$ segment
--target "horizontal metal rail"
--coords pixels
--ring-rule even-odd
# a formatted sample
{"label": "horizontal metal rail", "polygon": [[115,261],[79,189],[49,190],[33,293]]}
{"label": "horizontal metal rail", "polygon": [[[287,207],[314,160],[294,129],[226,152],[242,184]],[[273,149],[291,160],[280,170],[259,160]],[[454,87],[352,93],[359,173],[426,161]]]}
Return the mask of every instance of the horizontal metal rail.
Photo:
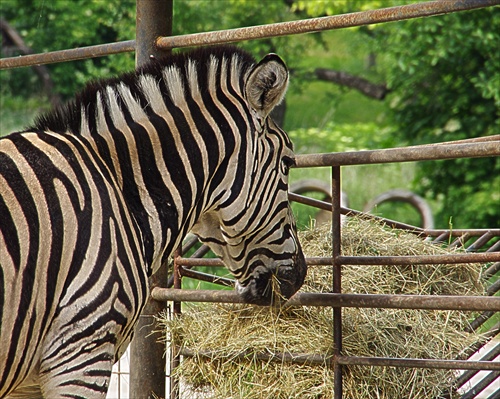
{"label": "horizontal metal rail", "polygon": [[[432,1],[339,15],[286,22],[250,27],[167,37],[161,37],[157,39],[156,46],[161,49],[170,49],[184,47],[202,46],[289,35],[315,32],[380,23],[391,22],[416,18],[434,16],[452,12],[463,11],[492,6],[500,4],[500,0],[449,0],[445,1]],[[0,69],[14,68],[78,60],[82,59],[100,57],[112,54],[135,51],[136,43],[134,39],[120,42],[36,54],[0,59]]]}
{"label": "horizontal metal rail", "polygon": [[343,265],[414,265],[437,264],[448,264],[471,263],[479,262],[480,263],[500,261],[500,252],[492,252],[488,253],[464,253],[454,254],[432,255],[389,256],[338,256],[338,262]]}
{"label": "horizontal metal rail", "polygon": [[72,61],[91,58],[95,58],[115,54],[127,52],[134,52],[136,44],[135,40],[129,40],[114,43],[97,45],[78,48],[48,52],[44,53],[27,55],[16,57],[12,57],[0,59],[0,70],[38,65]]}
{"label": "horizontal metal rail", "polygon": [[[346,265],[389,265],[393,266],[402,265],[448,264],[475,263],[495,262],[500,261],[500,252],[484,252],[482,253],[459,253],[453,254],[431,255],[385,256],[339,256],[337,260],[339,264]],[[200,266],[221,267],[226,266],[220,258],[185,258],[179,257],[175,259],[179,266]],[[307,265],[333,265],[333,257],[312,257],[306,259]]]}
{"label": "horizontal metal rail", "polygon": [[478,361],[456,360],[430,359],[404,358],[405,359],[395,358],[359,357],[358,356],[341,356],[337,358],[338,363],[344,365],[357,365],[374,366],[397,367],[418,368],[441,369],[453,369],[476,370],[500,370],[500,362]]}
{"label": "horizontal metal rail", "polygon": [[400,162],[407,162],[450,159],[457,158],[470,158],[481,157],[500,156],[500,140],[498,136],[487,137],[489,141],[451,144],[445,143],[441,144],[404,147],[376,150],[356,151],[337,153],[326,153],[318,154],[296,155],[295,159],[296,163],[295,167],[303,168],[310,167],[361,165]]}
{"label": "horizontal metal rail", "polygon": [[[399,367],[426,368],[435,369],[488,370],[500,370],[500,362],[484,361],[453,360],[408,358],[403,359],[399,358],[377,357],[343,356],[335,357],[331,355],[277,352],[273,353],[267,352],[254,352],[249,350],[237,353],[226,353],[227,359],[250,360],[256,359],[265,362],[288,363],[307,365],[325,365],[333,363],[335,361],[343,365],[357,365]],[[207,350],[199,351],[195,351],[188,348],[180,348],[180,354],[189,357],[198,357],[210,359],[220,358],[220,352]]]}
{"label": "horizontal metal rail", "polygon": [[[462,238],[467,234],[467,238],[476,237],[482,237],[488,235],[482,241],[489,237],[500,236],[500,229],[426,229],[370,214],[341,206],[340,213],[347,216],[357,216],[363,219],[371,220],[391,226],[393,228],[403,229],[416,234],[428,237],[436,237],[440,236],[441,240],[446,240],[452,237]],[[331,212],[332,208],[331,202],[324,201],[291,192],[288,195],[289,200]],[[474,244],[475,245],[467,250],[471,250],[480,245]],[[483,245],[483,241],[479,244]]]}
{"label": "horizontal metal rail", "polygon": [[397,21],[415,18],[433,16],[453,12],[476,9],[500,4],[500,0],[448,0],[444,1],[432,1],[386,8],[339,15],[316,18],[234,29],[191,34],[180,36],[162,37],[157,40],[157,46],[164,49],[171,49],[181,47],[201,46],[236,42],[297,34],[308,33],[387,22]]}
{"label": "horizontal metal rail", "polygon": [[[327,306],[336,308],[345,307],[368,308],[407,309],[436,310],[483,311],[500,311],[500,297],[466,296],[408,295],[364,294],[314,293],[299,292],[281,306]],[[154,287],[151,293],[152,298],[159,301],[226,303],[244,303],[243,299],[237,292],[228,290],[194,290],[162,288]]]}

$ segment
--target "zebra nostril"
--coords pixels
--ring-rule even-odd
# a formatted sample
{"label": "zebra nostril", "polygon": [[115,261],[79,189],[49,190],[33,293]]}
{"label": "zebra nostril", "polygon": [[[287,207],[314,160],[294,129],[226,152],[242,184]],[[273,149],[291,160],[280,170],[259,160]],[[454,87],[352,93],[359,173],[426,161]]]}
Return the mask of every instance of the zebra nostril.
{"label": "zebra nostril", "polygon": [[304,256],[301,253],[296,256],[293,263],[277,264],[270,268],[260,265],[255,268],[252,273],[252,277],[243,283],[237,281],[236,288],[237,292],[242,296],[245,302],[265,306],[272,305],[273,303],[285,301],[295,294],[303,284],[307,270],[307,268]]}

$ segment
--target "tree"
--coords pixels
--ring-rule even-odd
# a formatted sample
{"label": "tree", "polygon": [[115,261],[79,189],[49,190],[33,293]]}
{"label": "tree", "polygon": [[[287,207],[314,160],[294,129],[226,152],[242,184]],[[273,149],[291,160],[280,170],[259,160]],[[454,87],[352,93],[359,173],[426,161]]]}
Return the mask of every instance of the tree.
{"label": "tree", "polygon": [[[35,52],[53,51],[133,39],[135,35],[135,0],[111,1],[95,1],[83,0],[61,1],[24,0],[1,0],[0,5],[0,17],[12,24],[21,35],[27,45]],[[264,6],[259,2],[243,0],[229,0],[212,2],[203,0],[174,1],[174,35],[261,24],[296,19],[295,15],[283,1],[271,1]],[[111,76],[134,68],[134,54],[123,54],[66,63],[48,65],[54,84],[54,88],[64,97],[69,97],[89,80]],[[290,42],[289,38],[282,37],[242,43],[241,46],[250,50],[257,57],[272,52],[278,52],[289,60],[302,54],[311,38],[307,38],[303,41]],[[27,80],[34,80],[21,70],[3,71],[0,75],[2,86],[12,92],[29,96],[33,91],[33,86],[26,84]]]}
{"label": "tree", "polygon": [[[500,40],[500,11],[497,7],[406,22],[385,26],[375,33],[385,40],[380,40],[380,52],[388,56],[387,82],[394,95],[392,102],[395,122],[402,137],[410,144],[433,143],[489,135],[500,132],[500,54],[498,47]],[[500,223],[500,158],[482,158],[420,163],[415,187],[429,199],[440,199],[443,205],[436,218],[437,223],[446,227],[451,216],[455,227],[498,227]]]}
{"label": "tree", "polygon": [[[27,46],[35,52],[43,52],[73,48],[130,39],[134,37],[135,0],[125,0],[118,3],[111,1],[102,1],[92,2],[85,0],[60,1],[12,0],[1,0],[0,5],[0,16],[13,25],[22,36]],[[56,91],[64,97],[71,95],[88,80],[112,75],[124,70],[129,70],[134,64],[134,58],[132,54],[99,58],[52,65],[48,66]],[[3,71],[0,75],[3,91],[8,89],[12,93],[28,95],[33,93],[33,86],[26,82],[31,80],[23,69]]]}

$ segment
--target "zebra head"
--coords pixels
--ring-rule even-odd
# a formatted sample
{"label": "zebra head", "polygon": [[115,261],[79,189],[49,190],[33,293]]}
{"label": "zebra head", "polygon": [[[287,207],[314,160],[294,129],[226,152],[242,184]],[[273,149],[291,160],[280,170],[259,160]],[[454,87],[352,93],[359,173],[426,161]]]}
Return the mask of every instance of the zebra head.
{"label": "zebra head", "polygon": [[202,215],[193,230],[225,263],[237,280],[236,289],[246,302],[262,305],[268,305],[280,300],[290,298],[302,285],[307,271],[307,267],[297,235],[294,221],[288,200],[288,172],[294,161],[293,147],[288,135],[274,123],[268,114],[283,100],[288,84],[288,70],[281,58],[274,54],[270,54],[257,64],[245,71],[239,85],[241,95],[238,101],[244,122],[239,121],[237,129],[242,136],[239,150],[232,154],[224,179],[227,185],[221,184],[222,189],[213,194],[218,198],[210,210]]}

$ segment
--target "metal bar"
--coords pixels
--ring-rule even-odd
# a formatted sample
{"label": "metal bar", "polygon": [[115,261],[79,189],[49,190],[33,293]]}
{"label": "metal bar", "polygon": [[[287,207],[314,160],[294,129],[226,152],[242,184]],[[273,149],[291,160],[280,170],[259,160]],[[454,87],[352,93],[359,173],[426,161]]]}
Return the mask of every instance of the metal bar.
{"label": "metal bar", "polygon": [[475,318],[465,330],[467,332],[472,332],[476,330],[492,317],[495,315],[496,311],[485,311]]}
{"label": "metal bar", "polygon": [[500,291],[500,279],[497,280],[497,281],[490,285],[487,289],[486,294],[489,295],[494,295],[498,292]]}
{"label": "metal bar", "polygon": [[[151,333],[154,329],[155,323],[155,318],[159,312],[165,309],[165,304],[154,300],[150,297],[140,316],[141,320],[147,320],[147,324],[139,323],[135,331],[135,336],[131,344],[131,353],[130,384],[129,389],[130,397],[140,399],[148,399],[154,393],[161,397],[165,395],[166,391],[165,371],[166,361],[163,355],[166,346],[158,340],[158,336]],[[168,52],[154,48],[154,41],[157,36],[172,35],[172,0],[158,2],[154,0],[136,0],[136,68],[148,63],[151,54],[156,57]],[[166,264],[149,280],[159,285],[165,285],[168,279],[168,271]]]}
{"label": "metal bar", "polygon": [[[464,296],[404,295],[360,294],[318,293],[299,292],[281,306],[321,306],[344,307],[375,308],[402,309],[447,310],[474,311],[500,311],[500,297]],[[245,302],[235,291],[170,289],[157,287],[152,290],[151,296],[158,301],[201,302],[240,303]]]}
{"label": "metal bar", "polygon": [[[414,233],[423,233],[424,231],[422,228],[410,225],[389,219],[380,217],[367,213],[344,207],[339,207],[341,215],[357,216],[366,220],[373,220],[382,223],[384,223],[394,228],[408,230]],[[332,212],[332,207],[331,203],[324,201],[315,199],[291,192],[289,192],[288,195],[289,200]]]}
{"label": "metal bar", "polygon": [[[468,381],[472,379],[477,373],[477,371],[472,371],[471,369],[471,371],[464,373],[458,377],[456,381],[454,383],[459,387],[466,383]],[[498,344],[484,356],[481,359],[481,361],[494,361],[495,358],[499,355],[500,355],[500,344]]]}
{"label": "metal bar", "polygon": [[[341,356],[335,360],[343,365],[365,365],[372,366],[405,367],[444,369],[483,370],[500,370],[500,363],[488,361],[471,361],[436,359],[408,359],[373,357]],[[227,353],[228,358],[242,360],[255,359],[268,362],[321,365],[327,364],[332,361],[332,357],[319,354],[285,353],[280,352],[276,353],[244,351],[237,353]],[[202,351],[195,351],[184,347],[181,351],[181,355],[192,357],[198,357],[210,359],[215,359],[220,352],[210,351],[206,350]]]}
{"label": "metal bar", "polygon": [[4,58],[0,59],[0,70],[5,69],[24,67],[30,66],[72,61],[83,59],[101,57],[109,55],[135,51],[136,42],[135,39],[107,44],[103,44],[71,49],[55,51],[37,54],[32,54],[23,56]]}
{"label": "metal bar", "polygon": [[466,233],[462,235],[455,238],[453,242],[449,245],[449,248],[463,248],[465,244],[469,239],[470,238],[470,234]]}
{"label": "metal bar", "polygon": [[[170,347],[171,347],[170,352],[171,357],[170,362],[170,384],[169,399],[178,399],[180,396],[180,382],[178,377],[172,375],[173,371],[180,365],[180,350],[182,346],[182,342],[177,342],[179,336],[171,338]],[[174,290],[181,290],[182,286],[182,277],[179,272],[180,266],[178,263],[179,258],[182,253],[182,245],[174,252],[174,268],[173,272],[174,276]],[[181,301],[174,300],[173,307],[173,317],[180,317],[181,313]],[[154,297],[151,292],[151,297]]]}
{"label": "metal bar", "polygon": [[301,168],[312,167],[342,165],[356,165],[420,161],[459,158],[470,158],[479,157],[500,156],[500,141],[477,142],[476,143],[454,144],[426,145],[410,147],[405,147],[377,150],[356,151],[340,153],[328,153],[318,154],[296,155],[296,166]]}
{"label": "metal bar", "polygon": [[[159,341],[159,337],[158,333],[152,333],[155,329],[156,320],[155,318],[165,307],[165,303],[150,299],[141,313],[137,324],[135,328],[135,334],[130,346],[130,360],[134,367],[130,367],[130,378],[129,393],[130,397],[144,399],[149,398],[152,391],[159,395],[164,395],[165,389],[165,361],[163,357],[163,353],[165,349],[165,345]],[[164,284],[168,276],[168,269],[166,264],[163,264],[157,272],[149,280],[150,287],[160,286]]]}
{"label": "metal bar", "polygon": [[201,258],[205,255],[210,251],[210,248],[205,244],[203,244],[194,252],[191,257],[194,258]]}
{"label": "metal bar", "polygon": [[[244,351],[237,353],[227,353],[228,358],[242,360],[255,359],[267,362],[269,361],[281,363],[287,363],[315,365],[321,365],[328,364],[332,357],[319,354],[287,353],[278,353],[260,352]],[[210,359],[216,358],[220,352],[208,351],[209,350],[198,351],[194,351],[188,348],[182,348],[180,352],[181,355],[191,357],[200,357]]]}
{"label": "metal bar", "polygon": [[217,267],[221,267],[225,266],[221,259],[217,258],[179,258],[178,261],[178,265],[183,266],[204,266]]}
{"label": "metal bar", "polygon": [[387,22],[397,21],[415,18],[433,16],[452,12],[476,9],[500,4],[500,0],[449,0],[445,1],[432,1],[346,14],[295,21],[277,23],[273,24],[218,31],[190,34],[188,35],[159,38],[157,42],[158,47],[171,49],[181,47],[201,46],[235,42],[289,35],[315,32]]}
{"label": "metal bar", "polygon": [[467,248],[467,251],[473,252],[476,251],[484,246],[490,240],[491,240],[494,236],[491,231],[488,231],[480,237],[473,243]]}
{"label": "metal bar", "polygon": [[490,266],[484,273],[484,278],[488,279],[497,273],[500,272],[500,262],[496,262]]}
{"label": "metal bar", "polygon": [[[340,15],[287,22],[243,28],[170,37],[159,37],[156,42],[157,48],[168,49],[180,47],[196,46],[225,43],[262,38],[295,34],[306,33],[386,22],[438,15],[451,12],[468,10],[496,5],[500,4],[500,0],[455,0],[453,1],[434,1]],[[82,59],[100,57],[112,54],[135,51],[136,44],[135,40],[125,41],[91,46],[16,57],[12,57],[0,59],[0,70],[4,69],[71,61]]]}
{"label": "metal bar", "polygon": [[495,262],[500,260],[500,252],[494,252],[486,253],[464,253],[454,254],[432,255],[397,256],[340,256],[339,261],[345,265],[410,265],[433,264],[450,264]]}
{"label": "metal bar", "polygon": [[443,241],[441,235],[448,238],[450,237],[459,237],[465,234],[469,234],[469,237],[475,237],[482,236],[484,233],[489,232],[495,236],[500,236],[500,229],[455,229],[451,230],[437,229],[424,229],[424,234],[430,237],[434,237],[438,236],[439,241]]}
{"label": "metal bar", "polygon": [[[209,252],[210,248],[206,245],[204,244],[199,248],[188,258],[179,258],[178,261],[181,259],[185,259],[202,258],[205,254]],[[194,239],[188,241],[189,248],[192,248],[195,244],[199,242],[198,238],[194,236]],[[174,277],[173,275],[169,277],[166,287],[170,289],[173,285]],[[191,268],[195,265],[186,265],[184,269],[182,270],[186,270]],[[187,250],[183,245],[183,251],[182,255],[186,255]],[[222,264],[218,266],[225,266]]]}
{"label": "metal bar", "polygon": [[319,200],[302,195],[291,192],[290,193],[289,191],[288,196],[289,201],[292,201],[300,203],[321,209],[323,210],[330,211],[332,210],[332,203],[320,200]]}
{"label": "metal bar", "polygon": [[[338,260],[341,264],[346,265],[407,265],[438,264],[484,263],[485,262],[493,262],[500,261],[500,252],[486,252],[482,253],[462,253],[454,254],[432,255],[384,256],[339,256]],[[182,266],[200,266],[223,267],[225,266],[222,260],[218,258],[178,258],[178,264]],[[334,257],[314,257],[305,259],[308,265],[334,265]]]}
{"label": "metal bar", "polygon": [[234,287],[236,281],[231,279],[197,271],[191,270],[180,266],[179,271],[182,276],[216,284],[228,287]]}
{"label": "metal bar", "polygon": [[446,240],[450,240],[449,239],[451,232],[450,230],[446,230],[442,232],[433,240],[434,245],[435,244],[439,244],[446,241]]}
{"label": "metal bar", "polygon": [[[332,201],[331,205],[332,213],[332,237],[331,241],[332,249],[332,265],[333,271],[332,276],[332,292],[340,294],[342,291],[341,276],[342,278],[341,270],[342,264],[338,261],[341,254],[341,215],[340,211],[341,203],[341,170],[340,166],[333,166],[331,173]],[[334,395],[334,399],[342,399],[343,393],[343,370],[342,365],[335,361],[342,353],[342,308],[338,307],[332,307],[333,327],[333,340],[334,344],[333,351]]]}
{"label": "metal bar", "polygon": [[[479,394],[498,378],[500,377],[500,371],[496,371],[491,373],[490,373],[479,381],[476,385],[465,394],[461,396],[461,399],[472,399],[477,398]],[[496,370],[500,370],[500,367]],[[500,365],[500,364],[500,363],[496,363]],[[497,393],[498,395],[498,390]]]}
{"label": "metal bar", "polygon": [[182,252],[183,250],[182,256],[183,256],[192,248],[199,242],[198,237],[194,236],[190,237],[183,242],[182,247]]}
{"label": "metal bar", "polygon": [[453,360],[434,359],[390,358],[364,357],[352,356],[342,356],[336,360],[341,364],[346,365],[381,366],[386,367],[401,367],[418,368],[441,369],[453,369],[476,370],[500,370],[500,362],[479,361]]}
{"label": "metal bar", "polygon": [[171,36],[172,34],[173,0],[165,0],[161,1],[153,0],[136,0],[136,67],[139,67],[149,62],[151,57],[159,58],[170,53],[169,49],[158,48],[155,44],[157,38],[161,36]]}
{"label": "metal bar", "polygon": [[500,251],[500,240],[498,241],[490,247],[487,251],[488,252]]}

